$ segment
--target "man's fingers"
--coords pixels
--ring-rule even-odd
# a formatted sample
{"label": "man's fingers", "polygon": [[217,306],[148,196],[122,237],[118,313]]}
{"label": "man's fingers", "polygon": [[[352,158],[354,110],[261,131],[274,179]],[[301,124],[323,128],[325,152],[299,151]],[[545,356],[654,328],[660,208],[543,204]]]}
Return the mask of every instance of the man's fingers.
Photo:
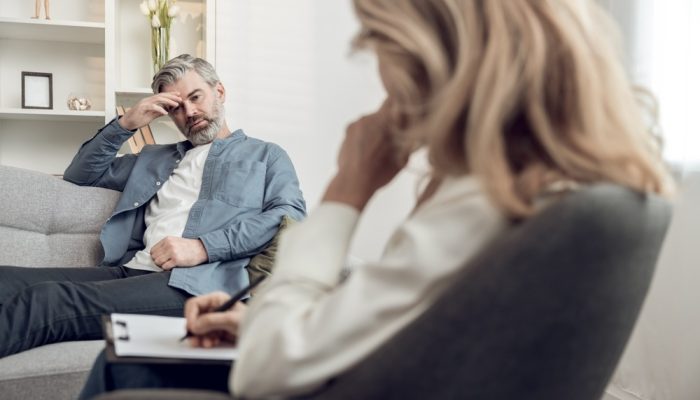
{"label": "man's fingers", "polygon": [[151,108],[152,111],[160,115],[160,116],[164,116],[168,114],[168,112],[159,104],[153,104]]}
{"label": "man's fingers", "polygon": [[152,256],[153,261],[157,266],[161,266],[169,260],[172,258],[169,255],[164,253],[156,254],[151,253],[151,258]]}
{"label": "man's fingers", "polygon": [[165,98],[173,100],[177,102],[181,101],[182,99],[179,94],[179,92],[162,92],[153,96],[156,97]]}
{"label": "man's fingers", "polygon": [[171,259],[161,265],[160,267],[164,270],[168,271],[177,266],[177,264],[175,260]]}

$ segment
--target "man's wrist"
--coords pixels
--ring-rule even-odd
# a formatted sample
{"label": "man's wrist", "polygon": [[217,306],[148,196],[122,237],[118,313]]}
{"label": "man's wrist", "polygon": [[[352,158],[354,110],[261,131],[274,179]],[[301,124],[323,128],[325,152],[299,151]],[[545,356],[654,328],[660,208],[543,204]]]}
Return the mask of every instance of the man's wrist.
{"label": "man's wrist", "polygon": [[131,127],[128,123],[123,116],[119,116],[118,118],[117,116],[117,124],[123,129],[131,132],[135,132],[138,127]]}

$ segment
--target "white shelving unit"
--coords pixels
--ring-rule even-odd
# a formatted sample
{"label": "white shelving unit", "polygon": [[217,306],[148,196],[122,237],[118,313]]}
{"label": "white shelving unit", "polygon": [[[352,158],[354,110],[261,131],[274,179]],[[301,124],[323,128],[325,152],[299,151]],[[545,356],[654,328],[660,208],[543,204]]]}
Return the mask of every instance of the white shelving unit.
{"label": "white shelving unit", "polygon": [[[23,0],[1,0],[0,13],[0,163],[57,174],[61,174],[81,144],[114,117],[116,105],[130,106],[142,98],[151,94],[150,24],[146,17],[141,14],[139,5],[142,0],[63,0],[52,4],[51,20],[31,19],[34,3]],[[178,0],[181,11],[171,27],[171,56],[188,53],[205,58],[215,65],[215,16],[216,0]],[[53,110],[21,109],[21,71],[46,72],[53,74]],[[157,142],[170,142],[182,139],[173,125],[161,118],[152,125]],[[73,111],[68,109],[66,102],[71,94],[86,95],[93,103],[90,111]]]}
{"label": "white shelving unit", "polygon": [[103,122],[105,118],[105,111],[92,111],[54,110],[42,110],[15,108],[0,108],[0,119],[17,120],[30,120],[53,121],[93,122]]}
{"label": "white shelving unit", "polygon": [[65,42],[84,43],[104,43],[104,34],[105,24],[101,23],[74,21],[64,21],[54,20],[10,18],[0,17],[0,38]]}

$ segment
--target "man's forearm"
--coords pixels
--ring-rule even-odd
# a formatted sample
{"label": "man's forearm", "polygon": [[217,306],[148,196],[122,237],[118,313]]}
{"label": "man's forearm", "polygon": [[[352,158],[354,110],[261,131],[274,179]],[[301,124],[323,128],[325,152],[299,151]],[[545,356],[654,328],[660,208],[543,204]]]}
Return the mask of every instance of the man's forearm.
{"label": "man's forearm", "polygon": [[254,217],[248,218],[225,228],[204,234],[199,237],[205,247],[209,258],[209,262],[234,260],[255,255],[273,238],[278,229],[283,216],[287,215],[296,220],[302,220],[305,214],[303,209],[290,205],[282,205],[274,208]]}
{"label": "man's forearm", "polygon": [[[84,143],[64,173],[64,180],[83,186],[100,186],[118,190],[122,190],[133,164],[133,156],[125,156],[118,160],[114,160],[122,144],[134,133],[122,128],[115,119],[104,127],[91,139]],[[107,171],[111,171],[109,182],[102,180]]]}

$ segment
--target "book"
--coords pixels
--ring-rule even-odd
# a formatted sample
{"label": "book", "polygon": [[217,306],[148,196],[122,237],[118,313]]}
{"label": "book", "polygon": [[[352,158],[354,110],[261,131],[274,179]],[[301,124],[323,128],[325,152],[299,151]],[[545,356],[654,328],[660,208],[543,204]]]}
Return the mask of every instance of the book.
{"label": "book", "polygon": [[103,326],[105,335],[107,359],[111,362],[124,363],[138,363],[171,364],[187,363],[200,364],[229,364],[238,357],[235,345],[225,344],[211,348],[203,348],[191,347],[187,341],[179,341],[186,332],[186,323],[184,318],[147,315],[115,313],[103,316]]}

